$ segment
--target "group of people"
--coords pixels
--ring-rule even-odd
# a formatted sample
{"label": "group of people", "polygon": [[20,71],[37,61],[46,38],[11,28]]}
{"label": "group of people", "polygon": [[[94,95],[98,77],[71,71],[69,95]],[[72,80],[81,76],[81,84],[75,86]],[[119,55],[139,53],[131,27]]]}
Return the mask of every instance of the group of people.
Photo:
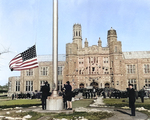
{"label": "group of people", "polygon": [[[71,86],[69,81],[67,81],[65,85],[64,83],[64,87],[62,89],[62,93],[64,105],[64,108],[68,110],[72,110],[72,101],[71,103],[72,99],[72,86]],[[131,109],[131,116],[135,116],[135,108],[136,94],[135,90],[133,88],[133,84],[129,84],[129,88],[127,88],[128,95],[129,99],[129,106]],[[46,108],[46,101],[48,94],[49,96],[50,87],[47,81],[46,81],[44,86],[41,87],[42,96],[41,101],[42,99],[42,109],[45,110]],[[144,101],[143,96],[141,99],[143,103]]]}
{"label": "group of people", "polygon": [[[72,99],[72,86],[71,86],[69,81],[67,81],[65,85],[64,83],[64,88],[62,89],[62,93],[64,105],[64,108],[68,110],[72,110],[72,101],[71,103]],[[45,110],[46,108],[46,100],[49,95],[50,95],[49,90],[50,92],[50,86],[47,81],[46,81],[44,85],[42,86],[40,91],[42,92],[42,99],[41,97],[42,105],[42,109]]]}

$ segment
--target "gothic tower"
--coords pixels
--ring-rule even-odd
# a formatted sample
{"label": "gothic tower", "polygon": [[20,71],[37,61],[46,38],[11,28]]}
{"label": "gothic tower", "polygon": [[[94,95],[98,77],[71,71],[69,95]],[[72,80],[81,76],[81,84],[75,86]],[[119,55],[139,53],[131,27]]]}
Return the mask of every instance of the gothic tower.
{"label": "gothic tower", "polygon": [[108,30],[107,40],[109,49],[110,59],[110,69],[111,79],[112,87],[116,88],[120,86],[117,86],[122,83],[122,71],[121,67],[122,68],[121,64],[122,60],[122,45],[120,41],[117,41],[117,36],[116,29],[115,31],[112,27],[110,30]]}
{"label": "gothic tower", "polygon": [[78,47],[78,49],[81,49],[82,47],[82,35],[81,24],[74,24],[73,27],[73,43],[76,43]]}
{"label": "gothic tower", "polygon": [[84,44],[84,47],[88,47],[88,42],[86,37]]}

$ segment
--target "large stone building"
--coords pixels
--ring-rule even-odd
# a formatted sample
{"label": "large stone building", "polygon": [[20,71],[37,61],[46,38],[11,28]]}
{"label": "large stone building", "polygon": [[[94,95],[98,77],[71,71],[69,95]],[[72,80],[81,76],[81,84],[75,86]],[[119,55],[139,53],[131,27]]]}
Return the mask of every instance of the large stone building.
{"label": "large stone building", "polygon": [[66,63],[63,72],[63,78],[64,84],[66,81],[70,81],[73,87],[74,88],[87,87],[92,86],[102,88],[106,87],[110,87],[115,88],[121,90],[126,90],[126,87],[127,89],[129,82],[133,84],[135,89],[139,90],[144,86],[150,87],[150,51],[132,52],[122,52],[122,46],[121,41],[117,41],[117,35],[116,31],[112,27],[109,31],[108,29],[107,40],[107,44],[109,44],[105,47],[102,47],[102,42],[100,38],[99,37],[98,43],[97,45],[89,46],[88,47],[88,43],[87,38],[85,38],[84,45],[84,47],[82,47],[82,32],[81,25],[79,24],[74,24],[73,27],[73,39],[72,43],[70,43],[66,44]]}
{"label": "large stone building", "polygon": [[[82,87],[86,88],[90,86],[95,87],[101,88],[110,87],[115,88],[120,90],[124,90],[128,87],[128,83],[132,83],[135,89],[140,90],[143,86],[150,87],[150,51],[130,52],[122,52],[122,46],[121,41],[117,41],[117,35],[116,31],[112,27],[108,32],[107,37],[107,41],[108,45],[106,47],[102,47],[102,42],[99,37],[97,45],[89,46],[88,45],[87,37],[84,42],[84,48],[82,42],[82,30],[80,24],[73,24],[73,39],[72,43],[66,44],[66,55],[59,55],[58,58],[59,59],[58,66],[58,89],[60,90],[62,86],[66,81],[70,81],[73,89]],[[34,69],[21,71],[20,77],[9,77],[9,94],[15,93],[19,93],[23,92],[23,93],[39,91],[43,81],[48,81],[50,84],[51,90],[53,89],[52,70],[52,56],[38,56],[39,67]]]}

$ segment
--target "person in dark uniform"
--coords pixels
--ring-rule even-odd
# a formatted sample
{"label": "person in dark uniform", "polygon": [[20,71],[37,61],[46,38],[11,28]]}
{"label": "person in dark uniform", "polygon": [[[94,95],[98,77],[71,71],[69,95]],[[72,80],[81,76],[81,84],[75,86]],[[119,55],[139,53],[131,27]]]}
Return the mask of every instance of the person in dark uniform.
{"label": "person in dark uniform", "polygon": [[144,100],[145,92],[143,87],[142,90],[141,89],[140,94],[141,102],[144,103]]}
{"label": "person in dark uniform", "polygon": [[72,99],[72,86],[71,86],[69,81],[67,81],[65,87],[66,98],[67,104],[67,110],[72,110],[72,101],[71,103]]}
{"label": "person in dark uniform", "polygon": [[46,101],[47,97],[49,94],[50,88],[48,82],[46,81],[44,86],[41,87],[42,97],[41,99],[42,103],[42,109],[45,110],[46,108]]}
{"label": "person in dark uniform", "polygon": [[[62,88],[62,92],[63,100],[63,108],[66,109],[67,109],[67,102],[66,97],[65,88]],[[64,86],[65,86],[65,85],[64,84]]]}
{"label": "person in dark uniform", "polygon": [[129,84],[128,92],[129,102],[129,106],[131,109],[131,116],[135,116],[135,98],[136,100],[135,91],[133,88],[133,84]]}

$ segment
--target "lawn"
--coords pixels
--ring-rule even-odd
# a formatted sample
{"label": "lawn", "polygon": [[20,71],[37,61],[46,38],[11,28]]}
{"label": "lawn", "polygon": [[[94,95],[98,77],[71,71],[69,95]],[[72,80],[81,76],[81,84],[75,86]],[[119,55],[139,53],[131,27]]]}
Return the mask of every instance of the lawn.
{"label": "lawn", "polygon": [[32,106],[41,105],[41,103],[40,99],[24,99],[10,100],[2,100],[1,98],[0,104],[0,108],[4,108],[17,107],[27,107]]}
{"label": "lawn", "polygon": [[[65,118],[69,120],[71,119],[74,120],[79,119],[79,117],[82,118],[87,118],[89,120],[98,120],[107,118],[113,116],[113,113],[101,112],[93,112],[89,113],[85,112],[74,112],[71,114],[67,114],[61,113],[57,114],[53,113],[35,113],[37,112],[27,111],[29,112],[21,113],[12,113],[8,116],[17,117],[22,117],[26,115],[31,115],[32,117],[32,118],[28,120],[37,120],[37,119],[42,117],[46,117],[50,120],[52,120],[54,118]],[[32,105],[41,104],[41,101],[38,99],[17,99],[19,100],[14,100],[2,101],[1,99],[0,106],[5,106],[9,107],[14,106],[20,106],[24,107],[26,105]],[[93,101],[93,99],[81,99],[83,100],[74,101],[73,104],[73,108],[84,107],[88,107]]]}
{"label": "lawn", "polygon": [[[115,99],[111,98],[113,99],[103,99],[104,103],[107,105],[111,106],[115,106],[115,108],[121,108],[119,107],[129,106],[129,100],[126,98],[122,99],[124,98],[120,99]],[[135,105],[135,107],[143,107],[149,110],[150,110],[150,99],[146,98],[144,101],[144,103],[142,103],[140,99],[136,100]],[[150,112],[146,111],[141,111],[141,112],[146,114],[148,117],[149,119],[150,117]]]}
{"label": "lawn", "polygon": [[73,108],[86,107],[88,107],[93,101],[93,99],[83,99],[73,102]]}
{"label": "lawn", "polygon": [[[103,100],[105,104],[110,106],[121,107],[128,106],[129,105],[129,101],[128,98],[124,98],[118,99],[110,98],[112,99],[103,99]],[[143,107],[150,110],[150,99],[147,98],[147,100],[146,98],[143,104],[140,99],[136,100],[135,105],[137,107]]]}
{"label": "lawn", "polygon": [[[41,105],[41,100],[39,99],[24,99],[10,100],[2,100],[1,98],[0,104],[0,108],[4,108],[15,107],[26,107],[38,105]],[[77,101],[73,102],[73,108],[84,107],[88,107],[90,103],[91,104],[93,101],[93,99],[84,99]]]}

